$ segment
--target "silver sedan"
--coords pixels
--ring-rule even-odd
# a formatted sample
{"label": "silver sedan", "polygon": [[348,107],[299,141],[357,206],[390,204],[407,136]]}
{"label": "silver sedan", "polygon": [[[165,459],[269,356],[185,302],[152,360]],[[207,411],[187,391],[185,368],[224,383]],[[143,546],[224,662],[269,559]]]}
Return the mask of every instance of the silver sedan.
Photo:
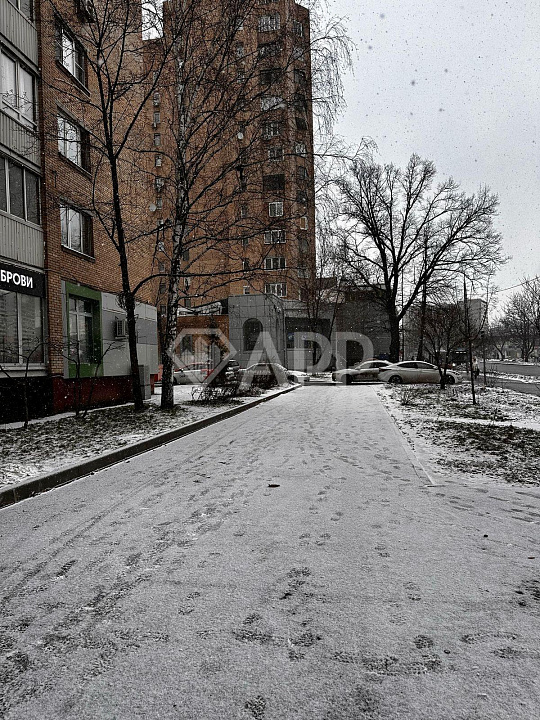
{"label": "silver sedan", "polygon": [[[422,361],[402,361],[388,366],[380,371],[379,375],[379,379],[389,383],[398,384],[407,383],[411,384],[416,383],[440,383],[441,379],[438,367],[430,363]],[[458,380],[458,375],[454,372],[447,370],[446,375],[446,385],[454,385]]]}

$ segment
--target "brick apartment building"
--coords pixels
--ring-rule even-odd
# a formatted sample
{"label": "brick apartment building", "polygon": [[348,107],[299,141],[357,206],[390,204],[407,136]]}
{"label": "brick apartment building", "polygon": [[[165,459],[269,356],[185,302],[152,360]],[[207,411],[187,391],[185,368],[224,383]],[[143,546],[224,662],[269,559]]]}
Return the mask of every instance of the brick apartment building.
{"label": "brick apartment building", "polygon": [[[124,313],[117,300],[121,288],[118,255],[102,229],[94,211],[93,194],[106,200],[112,191],[105,178],[94,173],[97,160],[91,149],[89,129],[95,128],[98,119],[92,101],[96,92],[95,77],[90,70],[82,37],[90,19],[84,0],[0,0],[0,60],[2,65],[0,112],[0,365],[2,369],[0,414],[4,420],[21,416],[21,380],[28,364],[31,415],[40,415],[71,408],[75,400],[75,376],[81,377],[88,390],[91,376],[93,404],[129,400],[131,393]],[[156,308],[147,302],[139,302],[137,309],[139,363],[147,366],[147,372],[157,373]],[[151,248],[130,258],[133,279],[149,274]]]}
{"label": "brick apartment building", "polygon": [[[84,41],[92,26],[91,3],[79,0],[0,0],[0,290],[0,420],[21,417],[21,379],[28,375],[31,415],[41,415],[61,411],[74,406],[77,376],[92,390],[93,405],[128,400],[131,396],[125,315],[117,297],[121,289],[118,255],[99,222],[98,210],[110,201],[110,180],[99,172],[92,137],[99,124],[95,78]],[[217,187],[201,193],[195,212],[206,214],[206,232],[192,232],[192,247],[183,252],[180,294],[186,309],[236,295],[266,294],[298,301],[313,265],[315,236],[309,11],[292,0],[255,0],[237,4],[243,15],[231,18],[235,31],[227,64],[229,86],[245,100],[240,111],[230,116],[219,148],[205,168],[206,179],[219,167],[228,168]],[[129,188],[130,224],[138,224],[147,241],[140,241],[128,258],[133,283],[155,272],[166,271],[171,209],[169,155],[175,155],[167,122],[173,115],[167,94],[155,89],[143,124],[138,128],[141,149],[146,150],[151,177],[121,179]],[[138,295],[137,326],[139,361],[149,374],[157,373],[157,312],[163,304],[166,278],[142,286]]]}
{"label": "brick apartment building", "polygon": [[[315,230],[313,144],[309,11],[292,0],[252,0],[246,3],[236,3],[238,15],[234,35],[222,51],[226,60],[228,108],[234,106],[220,141],[215,142],[204,158],[205,172],[195,179],[192,195],[197,195],[204,183],[209,184],[203,202],[220,207],[219,211],[201,221],[200,206],[194,206],[191,235],[186,238],[180,293],[184,307],[192,308],[233,295],[266,293],[298,301],[313,268],[315,249]],[[174,195],[171,184],[173,170],[170,160],[175,154],[175,93],[164,89],[155,93],[150,119],[155,139],[155,196],[153,204],[157,224],[166,228],[173,211]],[[199,120],[208,133],[213,131],[210,121]],[[238,110],[236,103],[241,97],[245,104]],[[214,109],[222,113],[225,106],[223,102]],[[209,243],[211,234],[218,239]],[[165,84],[171,80],[164,74]]]}

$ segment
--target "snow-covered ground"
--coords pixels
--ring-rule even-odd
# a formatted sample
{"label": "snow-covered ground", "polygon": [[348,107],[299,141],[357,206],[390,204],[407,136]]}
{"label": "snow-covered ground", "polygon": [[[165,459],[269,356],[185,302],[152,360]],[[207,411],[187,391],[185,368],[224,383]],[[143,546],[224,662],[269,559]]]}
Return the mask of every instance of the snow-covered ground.
{"label": "snow-covered ground", "polygon": [[413,448],[432,475],[463,480],[484,478],[489,481],[503,480],[509,482],[540,485],[540,397],[528,395],[502,388],[477,388],[477,405],[473,404],[470,389],[462,384],[442,392],[436,387],[417,386],[397,387],[381,386],[376,389],[378,395]]}
{"label": "snow-covered ground", "polygon": [[12,485],[32,477],[65,467],[90,458],[207,417],[234,405],[250,401],[254,397],[241,397],[220,405],[192,404],[191,399],[192,390],[201,386],[185,385],[175,387],[175,408],[171,411],[162,411],[159,407],[161,396],[161,388],[156,388],[156,393],[147,404],[146,411],[140,414],[134,413],[132,405],[123,405],[90,411],[86,418],[76,418],[73,412],[31,421],[27,430],[22,429],[21,423],[0,426],[0,450],[2,461],[0,468],[0,486]]}

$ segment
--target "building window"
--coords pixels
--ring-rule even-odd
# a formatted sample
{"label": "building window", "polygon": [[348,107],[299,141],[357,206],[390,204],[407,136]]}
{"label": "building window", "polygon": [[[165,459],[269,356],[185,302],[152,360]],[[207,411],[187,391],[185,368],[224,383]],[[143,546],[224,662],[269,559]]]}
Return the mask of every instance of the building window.
{"label": "building window", "polygon": [[191,250],[187,249],[182,252],[182,261],[184,262],[188,262],[190,258],[190,251]]}
{"label": "building window", "polygon": [[264,124],[263,129],[263,137],[267,139],[281,135],[281,123],[277,121],[271,121]]}
{"label": "building window", "polygon": [[307,216],[304,216],[300,217],[300,229],[303,230],[307,230],[308,228],[308,220]]}
{"label": "building window", "polygon": [[238,70],[236,74],[236,82],[239,84],[244,84],[246,80],[246,75],[245,71],[242,70]]}
{"label": "building window", "polygon": [[286,297],[287,293],[287,283],[266,283],[265,286],[265,294],[271,294],[275,295],[279,297]]}
{"label": "building window", "polygon": [[261,103],[261,111],[268,111],[285,107],[285,104],[281,96],[263,96],[260,101]]}
{"label": "building window", "polygon": [[305,143],[296,142],[294,148],[295,154],[302,157],[306,157],[307,153],[306,147]]}
{"label": "building window", "polygon": [[280,81],[282,76],[282,70],[279,68],[269,68],[261,71],[260,74],[260,84],[263,86],[269,86]]}
{"label": "building window", "polygon": [[1,108],[8,114],[25,125],[31,125],[35,124],[36,112],[35,82],[33,75],[29,72],[14,58],[2,51],[0,55],[0,88]]}
{"label": "building window", "polygon": [[63,246],[84,254],[92,257],[92,230],[90,217],[83,213],[77,210],[67,206],[60,206],[61,232],[61,241]]}
{"label": "building window", "polygon": [[243,346],[244,352],[251,352],[255,349],[260,334],[263,330],[262,323],[257,319],[248,319],[243,326]]}
{"label": "building window", "polygon": [[294,73],[294,80],[296,84],[302,87],[305,87],[307,83],[307,76],[305,72],[301,70],[295,68]]}
{"label": "building window", "polygon": [[235,48],[235,56],[238,58],[244,57],[245,53],[244,44],[242,43],[236,43]]}
{"label": "building window", "polygon": [[35,224],[40,224],[39,181],[39,177],[25,168],[0,155],[0,210]]}
{"label": "building window", "polygon": [[165,186],[165,182],[164,178],[158,177],[154,179],[154,181],[156,192],[161,192]]}
{"label": "building window", "polygon": [[274,202],[270,202],[268,206],[269,208],[269,217],[279,217],[283,216],[283,201],[276,201]]}
{"label": "building window", "polygon": [[296,128],[300,131],[306,131],[308,128],[307,122],[305,118],[299,116],[295,116]]}
{"label": "building window", "polygon": [[154,146],[161,146],[161,134],[157,133],[155,133],[153,137],[154,141]]}
{"label": "building window", "polygon": [[303,31],[303,25],[301,22],[297,21],[293,21],[293,33],[299,37],[303,37],[304,32]]}
{"label": "building window", "polygon": [[234,19],[234,25],[235,31],[242,31],[244,28],[244,18],[242,17],[238,17]]}
{"label": "building window", "polygon": [[286,258],[281,256],[282,257],[265,257],[265,270],[280,270],[286,268]]}
{"label": "building window", "polygon": [[[153,95],[153,105],[155,106],[159,106],[161,99],[160,93],[157,90]],[[154,78],[154,83],[155,81],[158,78]]]}
{"label": "building window", "polygon": [[32,20],[33,18],[33,6],[31,0],[8,0],[12,5],[19,9],[22,14],[23,14],[28,18]]}
{"label": "building window", "polygon": [[273,160],[282,161],[284,158],[284,154],[283,147],[279,146],[269,147],[267,153],[269,160]]}
{"label": "building window", "polygon": [[186,309],[190,309],[192,306],[192,299],[190,298],[185,298],[184,301],[184,306]]}
{"label": "building window", "polygon": [[297,269],[297,274],[299,278],[305,279],[309,277],[309,275],[307,267],[303,266],[299,266]]}
{"label": "building window", "polygon": [[305,59],[305,52],[303,48],[298,46],[297,46],[293,48],[293,57],[295,60],[299,60],[301,61]]}
{"label": "building window", "polygon": [[57,22],[56,29],[56,60],[81,83],[86,86],[85,52],[81,43],[59,22]]}
{"label": "building window", "polygon": [[156,154],[155,157],[155,166],[157,167],[161,167],[162,165],[162,155],[158,154]]}
{"label": "building window", "polygon": [[157,197],[156,200],[155,205],[156,203],[156,209],[162,209],[163,207],[163,201],[162,197]]}
{"label": "building window", "polygon": [[309,175],[307,169],[303,166],[297,166],[297,179],[300,181],[304,181],[308,180]]}
{"label": "building window", "polygon": [[270,191],[285,191],[285,174],[275,174],[273,175],[263,175],[263,191],[267,192]]}
{"label": "building window", "polygon": [[280,29],[280,13],[275,13],[271,15],[261,16],[258,21],[258,32],[266,32],[275,31]]}
{"label": "building window", "polygon": [[245,204],[243,204],[239,206],[239,217],[240,219],[244,219],[248,217],[248,206]]}
{"label": "building window", "polygon": [[44,359],[43,338],[43,310],[41,297],[0,289],[0,364],[17,364],[24,363],[28,360],[32,363],[43,363]]}
{"label": "building window", "polygon": [[258,46],[258,54],[260,58],[274,57],[279,55],[281,52],[281,44],[277,42],[268,43],[262,44]]}
{"label": "building window", "polygon": [[68,299],[69,313],[69,357],[75,367],[70,368],[70,376],[76,375],[76,365],[91,365],[99,361],[98,345],[100,341],[99,324],[99,303],[92,299],[84,297],[78,297],[70,294]]}
{"label": "building window", "polygon": [[153,114],[153,124],[155,128],[161,121],[160,112],[158,111],[154,111]]}
{"label": "building window", "polygon": [[59,153],[71,161],[84,169],[88,169],[89,165],[89,142],[88,133],[72,121],[60,115],[57,117],[58,131],[58,145]]}
{"label": "building window", "polygon": [[306,192],[302,190],[298,190],[296,194],[296,199],[297,203],[304,205],[308,205],[308,197]]}
{"label": "building window", "polygon": [[251,290],[250,286],[243,286],[243,295],[249,295]]}
{"label": "building window", "polygon": [[285,230],[281,229],[272,229],[264,232],[264,244],[273,244],[284,243],[286,240]]}
{"label": "building window", "polygon": [[244,166],[240,165],[236,168],[237,173],[239,190],[243,192],[247,189],[247,179],[245,170]]}

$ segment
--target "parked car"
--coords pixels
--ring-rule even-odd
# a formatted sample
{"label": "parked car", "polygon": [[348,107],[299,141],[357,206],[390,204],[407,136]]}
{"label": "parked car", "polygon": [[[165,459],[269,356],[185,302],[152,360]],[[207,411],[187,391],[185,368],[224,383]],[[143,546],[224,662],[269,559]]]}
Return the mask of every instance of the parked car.
{"label": "parked car", "polygon": [[[379,379],[393,384],[410,383],[440,383],[440,375],[438,367],[430,363],[419,361],[403,361],[391,365],[379,371]],[[447,369],[446,378],[446,384],[451,385],[457,382],[460,377],[454,372]]]}
{"label": "parked car", "polygon": [[310,381],[310,376],[306,373],[300,371],[290,370],[279,364],[275,363],[257,363],[239,371],[242,381],[263,387],[269,387],[275,384],[285,384],[286,382],[295,383],[306,383]]}
{"label": "parked car", "polygon": [[209,374],[211,373],[212,369],[207,363],[200,362],[189,364],[173,372],[173,382],[175,385],[182,384],[187,384],[202,383]]}
{"label": "parked car", "polygon": [[385,360],[378,360],[374,359],[365,361],[360,363],[356,363],[353,367],[341,370],[334,371],[332,374],[332,380],[336,382],[340,382],[344,384],[350,384],[356,382],[375,380],[378,379],[379,371],[391,364]]}

